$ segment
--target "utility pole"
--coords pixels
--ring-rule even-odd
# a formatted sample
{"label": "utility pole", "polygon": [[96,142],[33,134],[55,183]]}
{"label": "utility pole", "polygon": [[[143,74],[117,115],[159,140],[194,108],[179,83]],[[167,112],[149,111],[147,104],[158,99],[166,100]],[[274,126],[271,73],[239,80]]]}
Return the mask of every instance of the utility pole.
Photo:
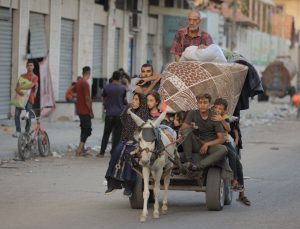
{"label": "utility pole", "polygon": [[300,90],[300,31],[298,34],[298,62],[297,77],[297,81],[296,85],[297,83],[297,87],[296,89],[299,94]]}
{"label": "utility pole", "polygon": [[232,24],[230,38],[231,42],[230,49],[233,51],[236,47],[237,41],[236,43],[237,38],[236,31],[236,22],[237,10],[238,4],[237,0],[232,0],[230,4],[230,8],[232,8]]}

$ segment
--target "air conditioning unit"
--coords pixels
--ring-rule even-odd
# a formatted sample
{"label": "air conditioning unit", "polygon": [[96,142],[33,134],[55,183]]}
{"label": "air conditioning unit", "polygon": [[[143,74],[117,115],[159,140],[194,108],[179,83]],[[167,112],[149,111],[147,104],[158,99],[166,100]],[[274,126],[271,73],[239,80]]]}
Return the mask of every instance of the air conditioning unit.
{"label": "air conditioning unit", "polygon": [[131,31],[133,31],[138,32],[141,28],[141,19],[142,15],[140,13],[134,12],[136,13],[132,13],[130,16],[130,27]]}

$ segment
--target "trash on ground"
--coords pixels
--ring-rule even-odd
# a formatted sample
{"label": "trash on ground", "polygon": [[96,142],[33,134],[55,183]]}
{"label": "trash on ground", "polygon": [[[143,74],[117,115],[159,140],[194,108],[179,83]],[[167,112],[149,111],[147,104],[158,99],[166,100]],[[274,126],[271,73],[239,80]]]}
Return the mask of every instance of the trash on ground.
{"label": "trash on ground", "polygon": [[62,158],[62,156],[56,152],[52,152],[52,157],[58,158]]}

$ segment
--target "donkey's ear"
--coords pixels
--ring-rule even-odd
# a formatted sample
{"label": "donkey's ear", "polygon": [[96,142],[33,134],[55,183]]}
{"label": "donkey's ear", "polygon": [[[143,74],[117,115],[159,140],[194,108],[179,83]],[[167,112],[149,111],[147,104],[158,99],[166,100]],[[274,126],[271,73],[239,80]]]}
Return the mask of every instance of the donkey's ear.
{"label": "donkey's ear", "polygon": [[128,115],[129,113],[131,117],[134,121],[138,127],[141,127],[145,122],[138,116],[131,111],[131,109],[128,109]]}
{"label": "donkey's ear", "polygon": [[164,119],[166,115],[167,111],[166,109],[165,111],[161,113],[159,117],[153,122],[154,127],[157,128],[158,128],[160,124]]}

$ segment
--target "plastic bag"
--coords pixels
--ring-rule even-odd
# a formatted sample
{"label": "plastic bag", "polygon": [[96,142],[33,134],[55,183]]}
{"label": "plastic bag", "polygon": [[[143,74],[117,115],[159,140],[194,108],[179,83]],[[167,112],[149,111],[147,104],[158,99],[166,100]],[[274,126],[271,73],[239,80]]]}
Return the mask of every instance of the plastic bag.
{"label": "plastic bag", "polygon": [[188,46],[182,54],[180,61],[197,61],[206,62],[223,63],[227,63],[227,61],[224,55],[222,50],[219,46],[215,44],[211,44],[211,45],[203,49],[202,48],[198,48],[198,46]]}
{"label": "plastic bag", "polygon": [[[24,89],[20,91],[23,95],[16,93],[14,98],[11,102],[11,104],[17,107],[21,108],[25,108],[26,105],[28,101],[31,90],[32,89]],[[27,86],[31,84],[32,84],[32,82],[22,77],[21,76],[18,80],[18,85],[21,86]]]}

